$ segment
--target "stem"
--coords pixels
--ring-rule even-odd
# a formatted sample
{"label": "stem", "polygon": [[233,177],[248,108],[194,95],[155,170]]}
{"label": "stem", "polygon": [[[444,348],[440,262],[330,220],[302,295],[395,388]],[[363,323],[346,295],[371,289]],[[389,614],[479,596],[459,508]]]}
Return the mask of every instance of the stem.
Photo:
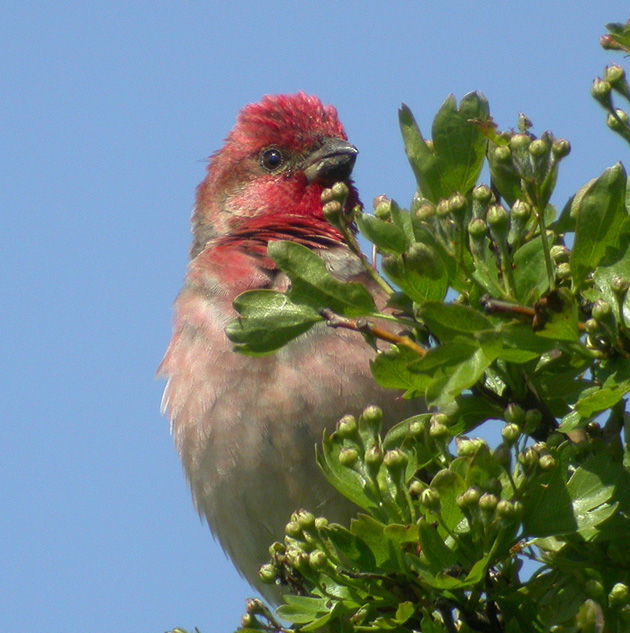
{"label": "stem", "polygon": [[328,327],[347,329],[370,335],[376,338],[398,345],[402,345],[412,350],[422,358],[427,352],[427,350],[413,341],[409,337],[397,335],[377,327],[370,323],[362,319],[354,320],[339,316],[330,309],[324,309],[319,312],[326,319]]}

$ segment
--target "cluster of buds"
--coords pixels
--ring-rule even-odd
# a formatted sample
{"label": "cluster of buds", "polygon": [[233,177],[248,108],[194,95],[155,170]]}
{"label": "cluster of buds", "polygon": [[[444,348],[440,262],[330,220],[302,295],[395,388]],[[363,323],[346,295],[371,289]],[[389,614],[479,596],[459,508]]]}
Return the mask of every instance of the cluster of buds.
{"label": "cluster of buds", "polygon": [[630,141],[630,120],[627,112],[622,109],[615,106],[613,99],[613,93],[617,93],[617,95],[630,102],[630,88],[623,68],[617,65],[610,65],[605,68],[603,78],[597,77],[592,84],[591,93],[594,98],[607,112],[607,124],[609,128],[624,138],[625,140]]}

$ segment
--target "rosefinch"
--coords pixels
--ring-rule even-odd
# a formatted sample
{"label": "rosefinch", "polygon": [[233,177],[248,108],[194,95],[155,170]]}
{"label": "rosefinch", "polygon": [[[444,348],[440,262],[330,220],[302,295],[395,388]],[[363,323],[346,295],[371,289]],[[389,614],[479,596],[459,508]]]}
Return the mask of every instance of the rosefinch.
{"label": "rosefinch", "polygon": [[342,281],[362,281],[382,306],[384,294],[365,272],[360,262],[322,215],[321,191],[338,180],[349,185],[348,209],[360,202],[350,177],[358,150],[348,142],[334,107],[325,107],[317,98],[300,93],[292,96],[270,96],[243,109],[223,148],[211,157],[206,178],[199,187],[192,221],[193,239],[184,287],[176,300],[174,334],[158,372],[169,379],[163,397],[163,409],[170,418],[175,444],[183,463],[197,509],[243,576],[269,599],[277,601],[277,591],[258,582],[258,566],[268,561],[270,543],[281,538],[291,513],[300,508],[346,523],[357,510],[325,481],[314,460],[314,445],[321,440],[323,428],[331,429],[345,413],[359,414],[366,404],[379,405],[393,423],[410,412],[410,405],[396,393],[380,388],[372,378],[369,363],[375,354],[359,333],[317,325],[272,356],[254,357],[237,354],[225,333],[225,326],[237,316],[231,304],[238,294],[254,288],[287,289],[288,279],[265,254],[270,240],[290,240],[306,246],[322,257],[331,273]]}

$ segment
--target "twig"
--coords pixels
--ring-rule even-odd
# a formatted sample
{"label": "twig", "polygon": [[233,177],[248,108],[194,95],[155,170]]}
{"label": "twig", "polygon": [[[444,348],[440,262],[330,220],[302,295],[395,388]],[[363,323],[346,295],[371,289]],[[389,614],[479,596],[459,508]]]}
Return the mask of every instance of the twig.
{"label": "twig", "polygon": [[343,328],[370,335],[393,344],[405,346],[413,351],[421,357],[428,353],[426,349],[416,343],[407,336],[401,336],[380,328],[363,319],[349,319],[341,316],[329,309],[324,309],[319,312],[326,320],[328,326],[335,328]]}

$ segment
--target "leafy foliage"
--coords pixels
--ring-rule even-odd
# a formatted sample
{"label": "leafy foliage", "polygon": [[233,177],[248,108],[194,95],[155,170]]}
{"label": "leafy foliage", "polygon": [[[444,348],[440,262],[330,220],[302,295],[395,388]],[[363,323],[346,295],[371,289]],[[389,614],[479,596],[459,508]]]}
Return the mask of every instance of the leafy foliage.
{"label": "leafy foliage", "polygon": [[[299,510],[287,526],[285,542],[272,545],[270,563],[261,569],[261,579],[287,586],[286,602],[274,615],[258,601],[250,601],[241,631],[435,632],[618,632],[630,630],[630,453],[627,443],[626,397],[630,391],[630,200],[625,169],[619,162],[580,189],[558,213],[551,202],[562,159],[570,153],[570,143],[547,132],[535,138],[529,121],[521,115],[515,132],[497,131],[484,96],[472,92],[459,103],[450,95],[432,122],[431,141],[424,138],[408,107],[400,108],[401,133],[418,188],[408,211],[382,196],[375,201],[374,216],[357,211],[348,219],[336,213],[348,192],[339,184],[325,194],[324,210],[358,254],[353,225],[375,245],[382,258],[383,277],[365,262],[367,271],[391,294],[390,311],[380,313],[364,286],[338,281],[315,254],[296,244],[270,243],[269,254],[292,281],[287,295],[263,290],[245,293],[234,303],[241,316],[227,330],[237,348],[247,353],[269,354],[321,321],[363,332],[369,341],[381,337],[391,344],[372,363],[373,376],[382,386],[403,391],[406,398],[423,398],[432,411],[403,421],[382,433],[380,411],[369,406],[359,418],[344,417],[318,450],[318,463],[332,485],[361,509],[348,529]],[[621,67],[611,65],[593,87],[593,95],[608,111],[608,126],[630,142],[627,114],[612,105],[612,94],[630,101],[630,91]],[[502,441],[495,447],[467,435],[482,424],[500,427]],[[608,47],[628,46],[628,26],[609,25]],[[491,185],[477,184],[485,159],[490,169]],[[398,322],[409,333],[383,335],[390,321]]]}

